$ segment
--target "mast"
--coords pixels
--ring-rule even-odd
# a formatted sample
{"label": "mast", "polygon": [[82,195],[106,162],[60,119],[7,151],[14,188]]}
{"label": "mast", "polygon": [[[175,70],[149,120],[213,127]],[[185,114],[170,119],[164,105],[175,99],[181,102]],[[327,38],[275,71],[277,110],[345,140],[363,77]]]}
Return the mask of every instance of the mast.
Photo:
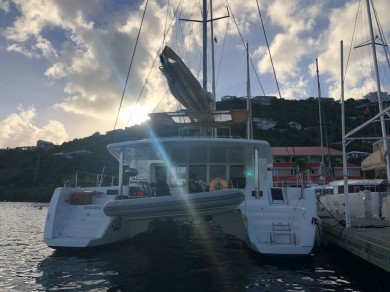
{"label": "mast", "polygon": [[[216,110],[216,94],[215,75],[215,65],[214,46],[214,38],[213,21],[212,22],[211,20],[211,45],[212,55],[211,53],[212,61],[212,92],[213,102],[212,109],[215,110]],[[212,0],[210,0],[210,18],[213,20],[213,12]],[[215,128],[213,129],[212,130],[212,135],[213,137],[217,137],[217,129]]]}
{"label": "mast", "polygon": [[203,88],[206,93],[207,91],[207,0],[203,0]]}
{"label": "mast", "polygon": [[324,159],[323,139],[322,126],[322,118],[321,103],[320,99],[321,97],[321,93],[319,75],[318,62],[318,58],[316,58],[316,72],[317,76],[318,96],[318,100],[319,118],[320,136],[321,156],[321,161],[320,178],[323,184],[325,179],[324,174],[324,166],[325,168]]}
{"label": "mast", "polygon": [[[211,53],[212,61],[212,93],[214,104],[213,103],[214,108],[213,108],[215,111],[216,107],[216,93],[215,74],[215,65],[214,46],[214,38],[213,21],[212,22],[211,20],[211,43],[212,55]],[[213,14],[212,0],[210,0],[210,18],[213,20]]]}
{"label": "mast", "polygon": [[247,110],[249,111],[249,115],[247,123],[247,139],[253,139],[252,119],[251,108],[251,96],[250,87],[249,60],[249,47],[248,43],[246,43],[247,63]]}
{"label": "mast", "polygon": [[348,191],[348,180],[346,150],[346,141],[345,124],[345,120],[344,97],[344,88],[343,55],[343,41],[341,41],[340,44],[341,66],[341,98],[342,104],[341,102],[342,126],[342,141],[343,163],[343,170],[344,188],[345,210],[345,214],[346,228],[347,228],[351,227],[350,216]]}
{"label": "mast", "polygon": [[[382,99],[381,94],[381,87],[378,67],[375,41],[374,37],[372,21],[370,7],[370,0],[366,0],[367,11],[368,17],[368,21],[370,30],[371,40],[371,45],[373,54],[376,78],[377,96],[379,108],[379,112],[382,113],[383,111]],[[386,154],[385,160],[386,164],[386,169],[387,179],[390,179],[390,166],[389,161],[388,146],[386,130],[385,120],[383,115],[381,115],[380,120],[382,131],[383,143],[384,151]]]}

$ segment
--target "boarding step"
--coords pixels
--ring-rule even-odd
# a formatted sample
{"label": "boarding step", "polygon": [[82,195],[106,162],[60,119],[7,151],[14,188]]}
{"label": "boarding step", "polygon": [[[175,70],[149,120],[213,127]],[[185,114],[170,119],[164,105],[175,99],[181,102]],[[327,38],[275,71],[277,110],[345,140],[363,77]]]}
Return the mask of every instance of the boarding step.
{"label": "boarding step", "polygon": [[291,228],[290,224],[286,224],[278,223],[279,224],[272,223],[272,231],[270,234],[270,240],[271,244],[295,244],[296,242],[295,233],[291,234]]}

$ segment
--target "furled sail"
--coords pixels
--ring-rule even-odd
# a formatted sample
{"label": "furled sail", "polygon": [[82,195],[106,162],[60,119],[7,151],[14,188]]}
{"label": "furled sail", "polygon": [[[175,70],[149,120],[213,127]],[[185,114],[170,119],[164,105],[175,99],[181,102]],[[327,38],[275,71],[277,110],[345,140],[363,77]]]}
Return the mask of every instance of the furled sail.
{"label": "furled sail", "polygon": [[213,100],[211,94],[207,92],[205,92],[198,81],[181,59],[170,47],[166,46],[160,56],[161,63],[162,65],[161,70],[166,77],[168,82],[169,88],[174,97],[188,110],[193,111],[209,111],[213,109]]}
{"label": "furled sail", "polygon": [[386,161],[385,157],[386,157],[384,149],[383,148],[381,149],[376,151],[363,160],[361,164],[362,170],[365,171],[376,169],[386,169]]}

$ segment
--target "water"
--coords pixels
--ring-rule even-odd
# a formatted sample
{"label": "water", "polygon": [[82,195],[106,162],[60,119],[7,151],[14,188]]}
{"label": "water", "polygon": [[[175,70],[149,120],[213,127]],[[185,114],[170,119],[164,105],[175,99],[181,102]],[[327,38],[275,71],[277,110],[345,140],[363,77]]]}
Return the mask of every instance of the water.
{"label": "water", "polygon": [[322,291],[390,291],[389,274],[350,255],[339,249],[331,248],[318,248],[309,257],[299,260],[294,258],[280,259],[258,257],[243,248],[239,240],[225,235],[215,226],[208,224],[194,226],[190,224],[175,226],[168,225],[157,232],[120,245],[90,251],[72,252],[58,252],[47,247],[43,241],[43,229],[48,205],[32,203],[5,203],[0,203],[0,291],[187,291]]}

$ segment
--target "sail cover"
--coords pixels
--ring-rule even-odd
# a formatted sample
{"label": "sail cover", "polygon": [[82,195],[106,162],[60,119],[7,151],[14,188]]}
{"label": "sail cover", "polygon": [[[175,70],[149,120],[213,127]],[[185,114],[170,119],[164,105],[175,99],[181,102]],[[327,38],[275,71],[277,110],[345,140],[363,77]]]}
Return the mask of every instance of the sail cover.
{"label": "sail cover", "polygon": [[371,154],[366,158],[362,161],[361,166],[362,170],[365,171],[376,169],[378,170],[382,169],[386,169],[386,161],[385,157],[386,157],[384,149],[380,149]]}
{"label": "sail cover", "polygon": [[213,100],[211,94],[207,92],[205,92],[198,81],[181,59],[170,47],[166,46],[160,56],[162,66],[160,69],[166,77],[168,82],[169,88],[174,97],[188,110],[193,111],[208,111],[212,110],[213,104]]}

